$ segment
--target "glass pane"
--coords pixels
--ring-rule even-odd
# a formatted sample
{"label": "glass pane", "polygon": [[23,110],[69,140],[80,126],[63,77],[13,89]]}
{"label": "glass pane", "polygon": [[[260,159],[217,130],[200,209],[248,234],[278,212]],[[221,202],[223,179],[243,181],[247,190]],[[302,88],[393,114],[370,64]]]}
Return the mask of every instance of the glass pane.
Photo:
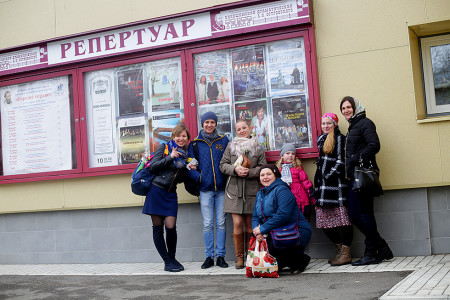
{"label": "glass pane", "polygon": [[67,170],[76,168],[76,156],[73,114],[72,81],[71,75],[0,87],[0,93],[3,97],[1,104],[1,154],[2,175],[12,175],[47,172]]}
{"label": "glass pane", "polygon": [[135,163],[139,161],[144,154],[154,152],[160,143],[170,140],[171,131],[178,124],[184,121],[184,111],[182,95],[181,74],[181,62],[179,57],[145,63],[88,72],[84,74],[88,133],[89,167],[96,167],[110,166]]}
{"label": "glass pane", "polygon": [[446,44],[444,45],[434,46],[430,47],[432,64],[433,76],[435,93],[436,105],[450,105],[450,44]]}
{"label": "glass pane", "polygon": [[202,114],[209,110],[217,113],[219,118],[218,133],[227,134],[231,139],[235,134],[232,125],[239,119],[247,120],[252,129],[252,134],[266,150],[276,150],[281,148],[282,144],[287,142],[295,144],[297,148],[305,148],[312,147],[312,140],[306,72],[305,54],[303,38],[298,38],[217,51],[195,54],[194,61],[199,128],[201,128],[200,120]]}

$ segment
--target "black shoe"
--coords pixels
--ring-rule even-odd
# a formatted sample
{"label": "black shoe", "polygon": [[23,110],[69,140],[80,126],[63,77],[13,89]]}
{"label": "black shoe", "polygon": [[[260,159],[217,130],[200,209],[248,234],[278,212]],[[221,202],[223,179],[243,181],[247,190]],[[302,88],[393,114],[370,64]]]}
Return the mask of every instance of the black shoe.
{"label": "black shoe", "polygon": [[222,268],[227,268],[228,266],[229,265],[225,262],[224,257],[219,256],[217,259],[216,264],[218,266]]}
{"label": "black shoe", "polygon": [[184,270],[184,266],[173,257],[173,259],[171,256],[172,261],[176,268],[177,268],[181,271],[183,271]]}
{"label": "black shoe", "polygon": [[204,263],[202,264],[201,269],[206,269],[211,267],[214,266],[214,260],[212,258],[208,257],[207,257]]}
{"label": "black shoe", "polygon": [[352,263],[352,266],[360,266],[373,264],[377,264],[380,262],[375,256],[371,256],[365,255],[363,257],[356,261]]}
{"label": "black shoe", "polygon": [[388,245],[386,244],[384,247],[379,250],[376,257],[379,262],[381,262],[384,260],[389,260],[393,258],[394,257],[392,252]]}
{"label": "black shoe", "polygon": [[164,263],[164,271],[173,272],[180,272],[181,270],[177,267],[174,265],[172,261],[171,261]]}

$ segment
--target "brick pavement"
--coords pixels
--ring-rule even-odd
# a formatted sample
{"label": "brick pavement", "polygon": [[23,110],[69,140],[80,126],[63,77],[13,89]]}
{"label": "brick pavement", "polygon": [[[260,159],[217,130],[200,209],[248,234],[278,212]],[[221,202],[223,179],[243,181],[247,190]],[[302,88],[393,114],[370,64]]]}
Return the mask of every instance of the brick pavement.
{"label": "brick pavement", "polygon": [[[394,286],[379,299],[383,300],[404,299],[450,299],[450,254],[439,255],[408,257],[397,257],[392,260],[376,265],[357,267],[349,265],[337,267],[332,267],[328,264],[326,259],[312,259],[310,264],[305,271],[304,274],[321,273],[339,273],[409,271],[413,271],[410,275]],[[173,276],[186,275],[238,275],[245,276],[245,270],[236,270],[231,262],[229,268],[222,268],[214,267],[204,270],[200,268],[202,262],[184,262],[185,271],[175,273],[163,272],[162,263],[123,263],[101,264],[49,264],[19,265],[15,264],[7,265],[0,265],[0,275],[125,275],[169,275]]]}

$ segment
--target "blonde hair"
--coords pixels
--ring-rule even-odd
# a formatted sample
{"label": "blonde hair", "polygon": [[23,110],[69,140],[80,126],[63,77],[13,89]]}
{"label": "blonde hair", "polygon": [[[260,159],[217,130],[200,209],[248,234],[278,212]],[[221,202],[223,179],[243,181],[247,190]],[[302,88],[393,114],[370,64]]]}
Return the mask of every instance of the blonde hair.
{"label": "blonde hair", "polygon": [[[302,168],[301,161],[299,158],[295,157],[294,161],[292,162],[293,166],[294,167],[298,169],[301,169]],[[277,168],[281,170],[282,168],[281,163],[282,165],[283,160],[281,157],[275,164]]]}
{"label": "blonde hair", "polygon": [[334,130],[333,130],[329,133],[328,134],[324,143],[323,150],[323,152],[327,155],[333,152],[335,144],[335,137]]}

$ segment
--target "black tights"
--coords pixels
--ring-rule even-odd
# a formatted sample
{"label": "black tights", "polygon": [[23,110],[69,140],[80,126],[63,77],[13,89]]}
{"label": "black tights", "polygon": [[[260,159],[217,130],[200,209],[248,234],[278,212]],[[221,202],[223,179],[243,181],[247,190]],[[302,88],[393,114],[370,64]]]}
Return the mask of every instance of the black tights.
{"label": "black tights", "polygon": [[353,229],[352,225],[347,225],[349,226],[343,226],[331,228],[324,228],[323,230],[327,237],[335,244],[343,244],[349,247],[351,246],[353,237]]}
{"label": "black tights", "polygon": [[153,226],[162,226],[164,225],[167,229],[171,229],[176,227],[176,217],[172,216],[171,216],[152,215],[151,215]]}

